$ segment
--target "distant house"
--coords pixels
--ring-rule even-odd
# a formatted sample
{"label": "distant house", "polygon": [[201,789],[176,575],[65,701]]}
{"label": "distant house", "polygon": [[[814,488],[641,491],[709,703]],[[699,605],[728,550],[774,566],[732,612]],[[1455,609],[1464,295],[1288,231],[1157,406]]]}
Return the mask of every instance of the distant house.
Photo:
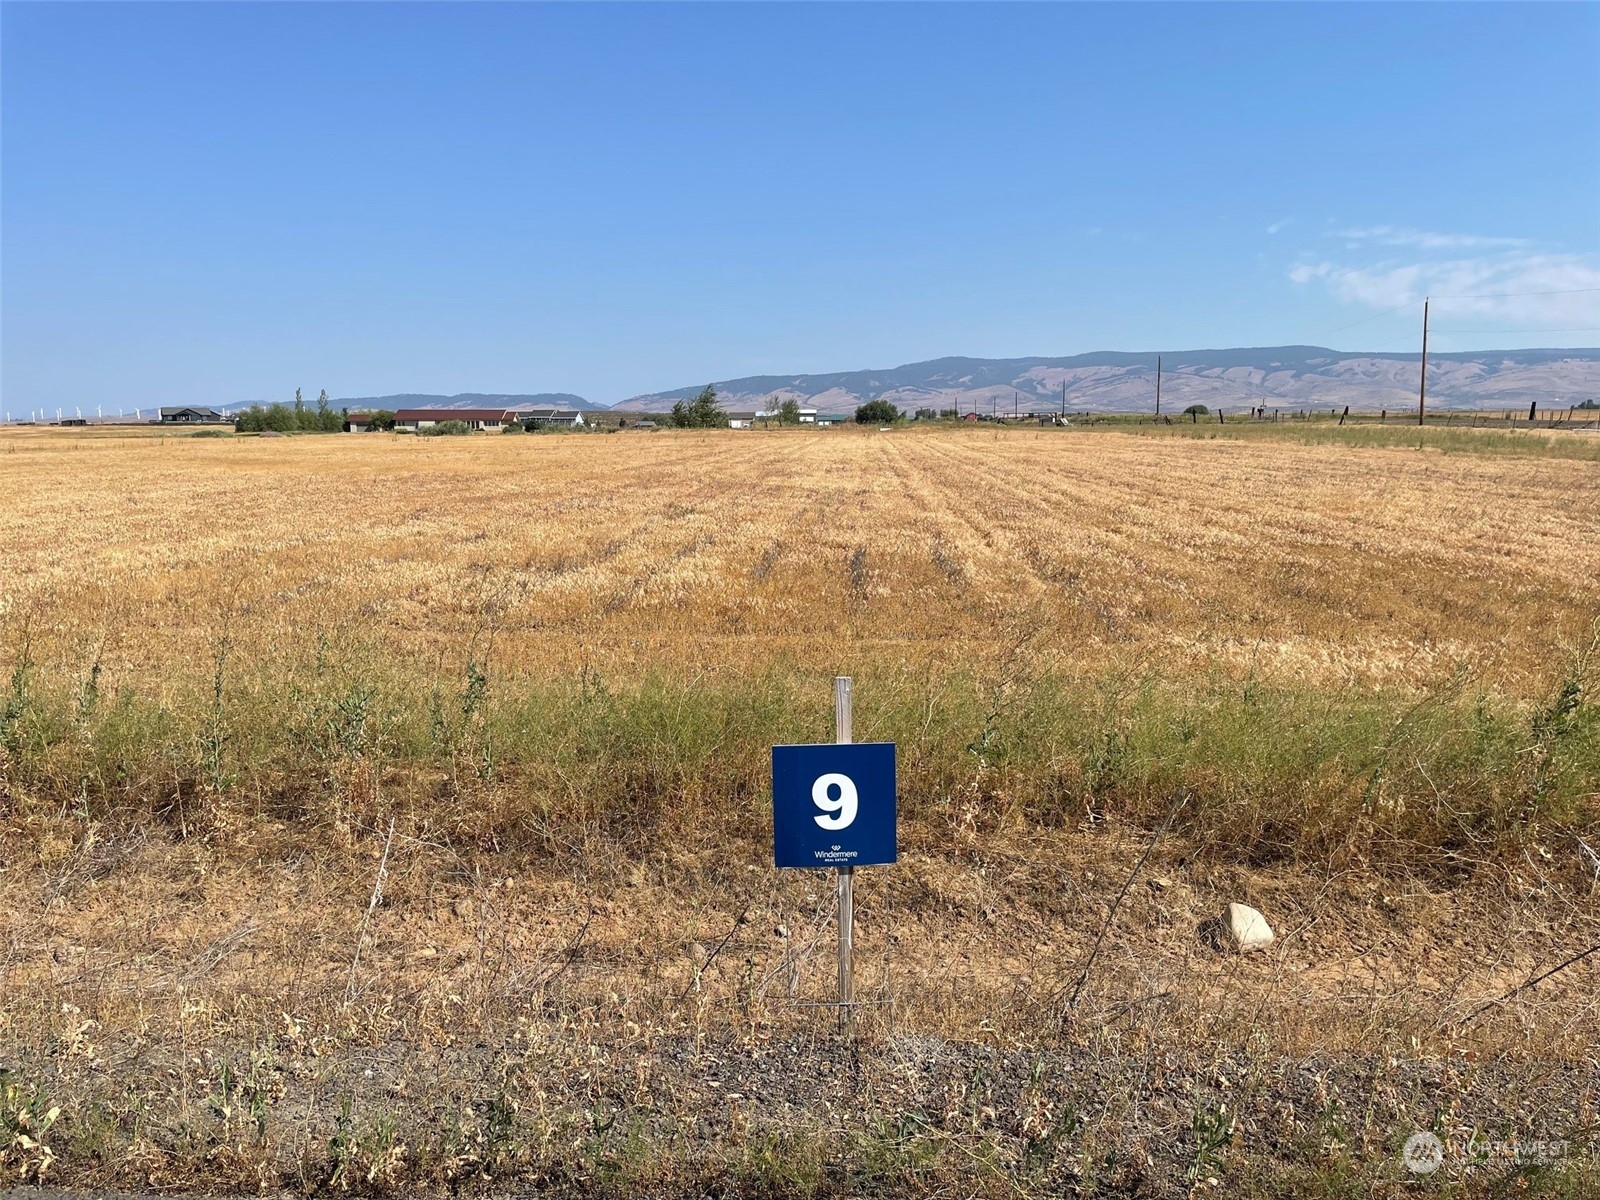
{"label": "distant house", "polygon": [[401,409],[395,413],[395,430],[414,432],[448,421],[460,421],[475,430],[499,431],[517,419],[517,413],[508,409],[447,408],[443,409]]}
{"label": "distant house", "polygon": [[767,414],[759,413],[753,411],[731,411],[726,414],[728,419],[728,428],[739,429],[752,427],[758,418]]}
{"label": "distant house", "polygon": [[816,424],[820,426],[831,426],[845,423],[849,419],[845,414],[835,413],[817,413],[814,419]]}
{"label": "distant house", "polygon": [[368,432],[372,430],[372,414],[363,412],[347,413],[344,418],[343,427],[344,432]]}
{"label": "distant house", "polygon": [[634,428],[641,430],[653,430],[657,428],[657,424],[654,420],[648,419],[643,419],[636,422]]}
{"label": "distant house", "polygon": [[[808,407],[799,407],[797,411],[798,415],[798,422],[804,424],[815,424],[817,417],[817,409]],[[782,411],[781,407],[758,412],[754,414],[757,420],[781,421]]]}
{"label": "distant house", "polygon": [[159,412],[160,423],[215,423],[223,421],[223,415],[218,411],[208,407],[160,407]]}
{"label": "distant house", "polygon": [[582,411],[550,407],[524,410],[519,415],[526,428],[579,428],[585,426],[585,422]]}

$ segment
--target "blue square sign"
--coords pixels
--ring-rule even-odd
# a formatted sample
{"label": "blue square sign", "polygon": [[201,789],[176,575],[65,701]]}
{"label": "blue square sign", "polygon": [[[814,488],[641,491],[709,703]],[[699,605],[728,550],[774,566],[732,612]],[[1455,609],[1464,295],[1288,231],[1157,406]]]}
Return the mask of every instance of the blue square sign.
{"label": "blue square sign", "polygon": [[888,864],[896,862],[896,764],[894,743],[783,745],[772,747],[774,822],[774,858],[776,867],[821,868]]}

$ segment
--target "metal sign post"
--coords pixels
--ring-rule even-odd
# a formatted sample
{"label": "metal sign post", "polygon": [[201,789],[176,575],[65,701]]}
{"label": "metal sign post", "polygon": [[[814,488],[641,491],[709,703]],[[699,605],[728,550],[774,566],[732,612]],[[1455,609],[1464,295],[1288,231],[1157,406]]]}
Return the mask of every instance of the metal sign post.
{"label": "metal sign post", "polygon": [[835,743],[772,746],[774,865],[780,868],[836,869],[839,930],[838,956],[839,1004],[842,1027],[853,1030],[853,872],[857,866],[894,863],[897,858],[896,754],[893,743],[852,743],[852,680],[842,676],[835,678]]}
{"label": "metal sign post", "polygon": [[[841,1026],[853,1032],[853,866],[843,865],[838,868],[837,889],[839,922],[838,969]],[[834,679],[836,744],[850,744],[852,740],[852,681],[850,677],[839,676]]]}

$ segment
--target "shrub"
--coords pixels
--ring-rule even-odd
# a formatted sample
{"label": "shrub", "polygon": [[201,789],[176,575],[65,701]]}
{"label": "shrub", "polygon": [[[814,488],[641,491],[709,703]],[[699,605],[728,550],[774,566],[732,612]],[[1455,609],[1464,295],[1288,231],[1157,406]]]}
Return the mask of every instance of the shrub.
{"label": "shrub", "polygon": [[900,420],[899,409],[891,402],[882,398],[872,400],[858,407],[855,414],[855,421],[860,424],[885,424]]}
{"label": "shrub", "polygon": [[297,430],[299,425],[295,412],[286,405],[275,403],[265,408],[257,404],[252,406],[235,419],[236,432],[257,433],[269,431],[283,433]]}
{"label": "shrub", "polygon": [[466,422],[458,420],[448,420],[417,430],[420,436],[450,436],[467,434],[471,432],[471,428]]}

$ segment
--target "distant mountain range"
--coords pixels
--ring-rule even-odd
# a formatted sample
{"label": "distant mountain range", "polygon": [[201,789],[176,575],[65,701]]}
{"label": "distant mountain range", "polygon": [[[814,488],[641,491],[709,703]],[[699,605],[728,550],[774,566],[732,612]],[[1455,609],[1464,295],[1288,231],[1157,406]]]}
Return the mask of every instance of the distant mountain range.
{"label": "distant mountain range", "polygon": [[[923,408],[993,411],[1056,409],[1064,402],[1069,411],[1148,411],[1154,405],[1157,353],[1098,352],[1073,356],[1000,359],[944,358],[886,369],[817,374],[753,376],[713,382],[724,409],[756,409],[792,399],[825,412],[849,411],[869,399],[885,398],[907,411]],[[1403,409],[1416,402],[1419,354],[1341,352],[1315,345],[1161,352],[1162,407],[1176,412],[1193,402],[1226,409],[1316,406]],[[1428,391],[1430,406],[1455,408],[1554,407],[1600,398],[1600,349],[1538,349],[1429,354]],[[398,395],[336,401],[340,407],[506,407],[553,406],[593,411],[606,408],[569,393],[528,395],[465,394],[454,396]],[[700,384],[631,397],[610,407],[627,411],[662,411],[702,390]]]}
{"label": "distant mountain range", "polygon": [[592,403],[581,396],[566,393],[507,394],[460,393],[452,396],[423,394],[398,394],[383,396],[339,399],[329,402],[336,408],[394,411],[403,408],[517,408],[550,407],[588,411],[604,410],[606,406]]}
{"label": "distant mountain range", "polygon": [[[980,411],[1060,407],[1064,383],[1067,410],[1117,411],[1150,410],[1154,405],[1157,353],[1099,352],[1073,356],[1002,359],[944,358],[884,370],[783,376],[756,376],[715,382],[723,407],[754,408],[791,398],[823,411],[849,410],[871,398],[886,398],[904,409],[957,407]],[[1279,347],[1161,352],[1162,406],[1177,411],[1194,402],[1224,408],[1322,406],[1399,409],[1416,402],[1420,354],[1346,353],[1312,345]],[[1428,397],[1432,405],[1461,408],[1569,404],[1600,395],[1600,349],[1534,349],[1429,355]],[[613,407],[628,410],[661,410],[700,391],[693,386],[630,398]]]}

